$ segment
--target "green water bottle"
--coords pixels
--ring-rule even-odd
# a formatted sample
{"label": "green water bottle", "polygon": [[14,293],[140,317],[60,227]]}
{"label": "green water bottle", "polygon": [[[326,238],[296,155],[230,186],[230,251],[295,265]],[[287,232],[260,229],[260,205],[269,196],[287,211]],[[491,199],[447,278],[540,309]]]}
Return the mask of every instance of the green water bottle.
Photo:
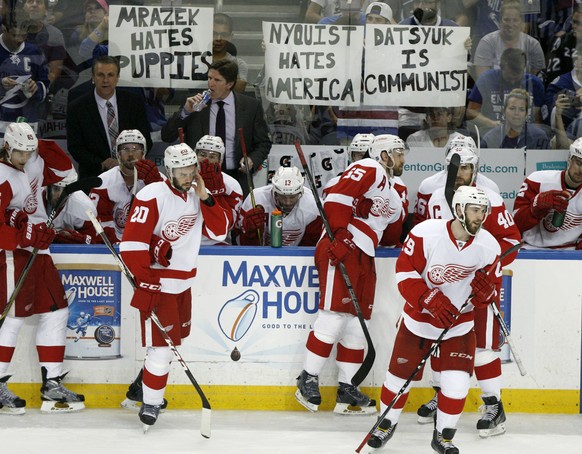
{"label": "green water bottle", "polygon": [[282,216],[282,212],[276,208],[276,209],[272,211],[271,216],[270,222],[270,226],[271,246],[274,247],[282,247],[282,223],[283,225]]}

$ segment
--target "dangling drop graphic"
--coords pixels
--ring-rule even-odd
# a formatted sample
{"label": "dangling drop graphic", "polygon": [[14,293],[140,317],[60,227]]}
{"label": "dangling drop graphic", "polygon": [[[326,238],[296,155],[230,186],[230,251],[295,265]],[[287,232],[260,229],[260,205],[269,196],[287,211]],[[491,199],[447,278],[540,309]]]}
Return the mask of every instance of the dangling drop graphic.
{"label": "dangling drop graphic", "polygon": [[235,347],[231,353],[230,357],[231,357],[232,360],[236,362],[236,361],[240,360],[241,356],[241,354],[237,347],[235,345]]}

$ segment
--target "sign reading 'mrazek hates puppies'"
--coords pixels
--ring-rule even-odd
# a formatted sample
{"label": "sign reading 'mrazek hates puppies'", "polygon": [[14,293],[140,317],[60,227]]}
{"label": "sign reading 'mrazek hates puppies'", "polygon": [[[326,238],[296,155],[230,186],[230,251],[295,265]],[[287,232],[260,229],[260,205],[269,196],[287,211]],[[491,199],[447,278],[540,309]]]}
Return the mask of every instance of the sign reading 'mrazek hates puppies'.
{"label": "sign reading 'mrazek hates puppies'", "polygon": [[464,42],[469,36],[469,27],[428,27],[389,25],[367,25],[365,43],[364,105],[414,106],[438,106],[447,107],[464,105],[466,97],[467,71],[467,51],[464,46]]}
{"label": "sign reading 'mrazek hates puppies'", "polygon": [[363,27],[351,25],[328,25],[293,23],[281,23],[263,22],[263,35],[266,47],[265,60],[265,95],[269,101],[293,104],[355,106],[360,104]]}
{"label": "sign reading 'mrazek hates puppies'", "polygon": [[208,66],[212,63],[213,8],[124,6],[111,6],[109,14],[109,55],[120,57],[121,72],[119,86],[129,86],[187,88],[206,87]]}

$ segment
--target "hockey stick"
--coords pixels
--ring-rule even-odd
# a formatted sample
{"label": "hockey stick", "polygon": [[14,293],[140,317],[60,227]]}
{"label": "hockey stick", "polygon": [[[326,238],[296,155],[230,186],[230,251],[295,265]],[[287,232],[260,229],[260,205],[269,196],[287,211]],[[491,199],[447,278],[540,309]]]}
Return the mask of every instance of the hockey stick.
{"label": "hockey stick", "polygon": [[444,192],[445,198],[453,216],[455,219],[455,214],[452,206],[452,202],[455,190],[455,184],[460,164],[460,156],[458,153],[454,153],[451,157],[447,171],[447,175]]}
{"label": "hockey stick", "polygon": [[[102,184],[101,178],[97,177],[92,177],[74,182],[64,187],[61,195],[57,201],[53,209],[47,219],[46,226],[48,229],[52,228],[54,220],[66,202],[68,196],[74,192],[81,191],[87,191]],[[34,248],[31,253],[15,285],[13,292],[8,300],[5,308],[0,316],[0,326],[12,307],[37,256],[39,251],[39,248]]]}
{"label": "hockey stick", "polygon": [[[254,187],[252,177],[248,163],[246,145],[242,128],[238,129],[240,139],[242,152],[245,163],[246,173],[247,179],[247,183],[249,187],[249,192],[253,209],[257,208],[254,196]],[[257,233],[260,246],[264,246],[263,237],[260,229],[257,229]]]}
{"label": "hockey stick", "polygon": [[[379,417],[376,423],[367,434],[362,442],[355,451],[359,453],[371,437],[373,433],[378,427],[401,396],[403,395],[410,384],[414,379],[418,372],[422,370],[425,364],[430,357],[437,349],[439,347],[445,336],[454,325],[456,321],[466,307],[471,303],[472,297],[469,297],[463,304],[455,316],[455,320],[449,327],[445,328],[434,342],[429,350],[420,361],[416,368],[406,381],[392,400],[387,406],[383,413]],[[502,254],[487,268],[486,273],[488,274],[494,270],[498,263],[500,261],[506,256],[518,250],[522,245],[522,243],[513,246]]]}
{"label": "hockey stick", "polygon": [[[204,393],[191,372],[186,363],[154,311],[152,311],[150,317],[159,330],[166,343],[173,353],[184,370],[189,379],[199,395],[202,403],[202,410],[200,432],[203,437],[210,438],[211,434],[211,406]],[[131,272],[113,246],[106,235],[100,223],[95,217],[91,210],[87,210],[86,213],[93,225],[96,231],[102,238],[106,246],[115,259],[121,271],[130,283],[134,290],[136,287],[135,281]]]}
{"label": "hockey stick", "polygon": [[[372,367],[375,360],[376,353],[369,331],[367,327],[356,295],[344,264],[340,261],[339,266],[344,281],[347,288],[367,343],[368,350],[366,355],[362,364],[351,380],[354,386],[358,386],[365,379]],[[335,241],[332,230],[318,194],[316,185],[299,142],[295,141],[295,146],[302,166],[314,196],[316,204],[327,234],[331,242]]]}

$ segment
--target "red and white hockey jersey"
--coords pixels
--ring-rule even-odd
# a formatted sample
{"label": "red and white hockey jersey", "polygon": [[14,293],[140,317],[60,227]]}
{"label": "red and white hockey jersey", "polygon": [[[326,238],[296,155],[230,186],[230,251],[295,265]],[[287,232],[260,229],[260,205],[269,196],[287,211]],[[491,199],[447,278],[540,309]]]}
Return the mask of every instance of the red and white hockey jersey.
{"label": "red and white hockey jersey", "polygon": [[[231,210],[234,221],[238,218],[243,199],[243,192],[240,184],[237,180],[226,173],[222,172],[223,179],[226,189],[225,193],[217,196],[215,196],[216,201],[222,204],[223,207]],[[211,239],[205,236],[202,237],[202,245],[229,244],[231,243],[229,234],[225,241],[220,242]]]}
{"label": "red and white hockey jersey", "polygon": [[[521,241],[521,235],[514,221],[512,216],[508,211],[501,196],[489,188],[477,186],[487,194],[491,204],[491,212],[483,224],[483,228],[492,234],[498,242],[503,253],[504,252]],[[429,218],[438,219],[454,219],[446,200],[443,186],[435,191],[429,200],[426,209],[426,213]],[[509,264],[517,257],[517,252],[505,256],[502,262],[503,267]]]}
{"label": "red and white hockey jersey", "polygon": [[[282,246],[314,246],[322,233],[322,221],[313,195],[309,188],[304,188],[304,193],[289,214],[283,216],[282,223]],[[270,215],[276,207],[271,184],[254,189],[255,204],[263,206],[268,218],[262,233],[264,245],[270,245]],[[246,213],[252,209],[252,200],[250,194],[243,202],[237,224],[241,233],[240,238],[240,245],[259,245],[257,233],[253,232],[243,233],[243,220]]]}
{"label": "red and white hockey jersey", "polygon": [[[420,337],[436,340],[442,332],[442,328],[431,314],[420,306],[419,299],[428,289],[439,288],[450,300],[453,305],[459,310],[467,300],[471,292],[471,283],[477,270],[491,266],[500,254],[500,247],[495,238],[487,231],[482,229],[465,243],[459,243],[454,237],[451,230],[452,221],[437,219],[424,221],[413,228],[407,237],[396,264],[396,281],[399,291],[406,301],[403,314],[403,321],[409,330]],[[474,324],[473,306],[469,304],[447,334],[445,339],[462,335],[471,330]],[[500,265],[496,265],[492,271],[500,286],[501,274]]]}
{"label": "red and white hockey jersey", "polygon": [[[445,169],[423,180],[420,184],[417,193],[414,210],[414,226],[425,220],[431,218],[426,211],[427,204],[432,195],[437,189],[446,187],[447,170]],[[499,195],[500,192],[498,185],[492,180],[478,172],[475,183],[478,188],[488,188]]]}
{"label": "red and white hockey jersey", "polygon": [[[168,181],[150,183],[136,195],[124,232],[120,250],[123,259],[138,281],[161,284],[161,291],[165,293],[179,294],[191,287],[195,276],[202,234],[216,241],[224,241],[232,225],[232,212],[216,203],[211,207],[201,203],[193,188],[183,194],[173,188]],[[149,251],[152,234],[158,235],[171,243],[172,255],[169,266],[165,268],[157,263],[151,264]]]}
{"label": "red and white hockey jersey", "polygon": [[[13,250],[18,247],[15,229],[5,224],[5,210],[22,209],[28,216],[29,222],[33,224],[46,223],[48,219],[46,208],[43,202],[43,187],[61,181],[72,168],[71,160],[57,144],[51,141],[40,140],[38,152],[32,154],[31,158],[27,162],[22,172],[6,162],[0,162],[0,249]],[[49,253],[48,249],[39,251],[39,253]],[[32,246],[26,250],[33,250]]]}
{"label": "red and white hockey jersey", "polygon": [[[333,232],[340,228],[347,228],[353,235],[353,242],[364,252],[371,257],[375,257],[375,249],[388,225],[395,223],[402,223],[402,205],[400,197],[391,184],[384,168],[373,159],[365,158],[349,165],[336,184],[326,190],[324,208]],[[373,200],[373,205],[367,218],[358,217],[354,211],[357,202],[361,197]]]}
{"label": "red and white hockey jersey", "polygon": [[[527,245],[538,248],[551,248],[574,249],[582,234],[582,205],[581,186],[574,191],[566,189],[564,177],[565,171],[548,170],[535,172],[526,178],[515,201],[513,215]],[[569,191],[571,195],[563,225],[558,228],[554,227],[551,222],[554,211],[550,211],[543,219],[536,219],[531,211],[531,206],[537,194],[551,190]]]}
{"label": "red and white hockey jersey", "polygon": [[96,208],[89,196],[80,190],[69,195],[62,210],[60,210],[53,223],[53,228],[58,231],[65,229],[75,230],[92,236],[96,235],[94,229],[86,214],[87,210],[91,210],[96,217],[97,215]]}

